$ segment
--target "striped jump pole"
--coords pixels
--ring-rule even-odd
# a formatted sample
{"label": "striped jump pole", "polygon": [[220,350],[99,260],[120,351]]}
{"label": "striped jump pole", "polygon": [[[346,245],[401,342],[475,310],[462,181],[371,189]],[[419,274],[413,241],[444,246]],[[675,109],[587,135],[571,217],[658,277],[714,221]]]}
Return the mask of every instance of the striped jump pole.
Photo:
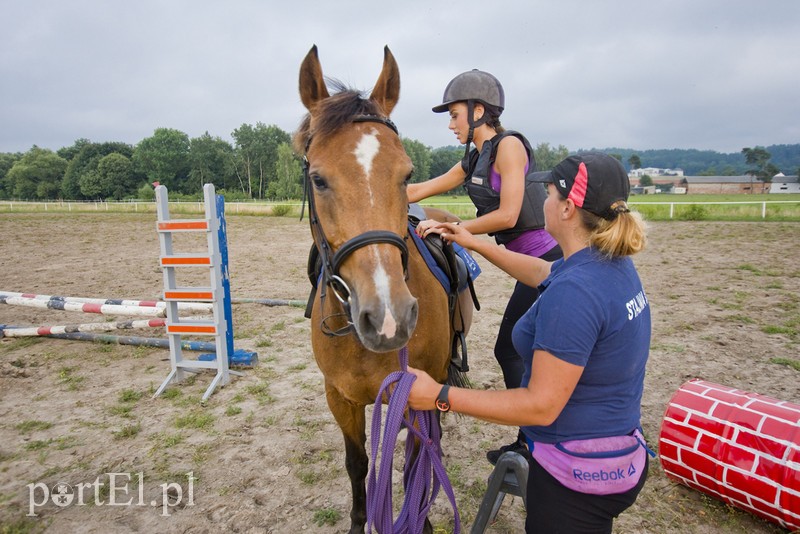
{"label": "striped jump pole", "polygon": [[109,315],[143,316],[154,317],[166,317],[166,308],[162,307],[131,306],[125,305],[70,302],[59,301],[55,300],[44,300],[19,297],[10,297],[0,296],[0,304],[14,305],[37,308],[100,314]]}
{"label": "striped jump pole", "polygon": [[166,324],[166,319],[162,318],[154,319],[134,320],[100,323],[92,323],[68,325],[26,327],[8,327],[0,328],[0,337],[32,337],[79,332],[105,332],[126,329],[135,329],[159,327],[164,327]]}
{"label": "striped jump pole", "polygon": [[0,337],[31,337],[46,336],[57,334],[80,332],[107,332],[119,330],[153,328],[166,327],[166,318],[156,318],[155,319],[129,320],[112,322],[49,326],[19,327],[0,326]]}
{"label": "striped jump pole", "polygon": [[[46,301],[111,305],[135,306],[164,308],[168,305],[166,301],[155,300],[111,299],[61,296],[14,292],[0,290],[0,297],[14,297]],[[304,308],[307,303],[303,300],[260,298],[231,298],[231,302],[235,304],[250,303],[264,305],[270,307],[285,306],[300,307]],[[179,311],[211,312],[213,306],[211,302],[181,302],[177,303]],[[199,301],[210,300],[210,295],[206,292],[198,292],[194,295],[181,295],[185,298],[193,298]]]}
{"label": "striped jump pole", "polygon": [[[133,306],[157,308],[166,308],[167,304],[165,301],[155,300],[110,299],[60,296],[13,292],[0,290],[0,298],[7,297],[11,297],[53,302],[76,303],[107,305],[129,306]],[[209,302],[178,302],[178,308],[183,311],[208,312],[212,311],[212,304]],[[198,298],[195,300],[208,300],[208,298]]]}
{"label": "striped jump pole", "polygon": [[[135,336],[123,336],[83,331],[71,331],[70,328],[83,327],[87,325],[60,326],[28,328],[0,324],[0,337],[42,337],[135,346],[144,346],[165,349],[170,349],[169,340],[165,338],[155,338]],[[180,339],[181,349],[185,350],[204,353],[198,356],[198,360],[205,362],[214,362],[216,358],[216,343]],[[252,352],[237,348],[229,357],[229,364],[244,367],[252,367],[257,360]],[[143,321],[131,321],[131,323],[151,323],[147,325],[137,325],[130,328],[143,328],[147,326],[166,326],[166,319],[152,319]],[[115,323],[91,323],[100,326],[110,325]],[[125,321],[118,324],[126,324]]]}
{"label": "striped jump pole", "polygon": [[[49,334],[43,337],[72,340],[101,342],[124,345],[143,346],[158,348],[169,349],[169,339],[153,338],[133,336],[122,336],[84,332],[70,332],[68,333],[59,333]],[[216,349],[215,343],[211,342],[206,342],[183,340],[181,342],[181,348],[186,350],[213,353]],[[6,325],[0,325],[0,326],[6,334],[16,328]]]}

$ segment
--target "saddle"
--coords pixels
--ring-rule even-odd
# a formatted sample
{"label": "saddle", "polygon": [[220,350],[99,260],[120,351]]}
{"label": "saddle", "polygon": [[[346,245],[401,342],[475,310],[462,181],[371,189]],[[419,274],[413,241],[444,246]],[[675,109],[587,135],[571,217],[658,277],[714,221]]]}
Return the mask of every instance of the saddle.
{"label": "saddle", "polygon": [[[459,304],[459,294],[468,288],[476,310],[480,310],[480,305],[477,298],[473,283],[481,271],[477,263],[463,247],[446,242],[437,234],[430,234],[423,239],[416,234],[415,230],[420,221],[427,218],[423,209],[417,204],[410,204],[408,219],[409,235],[434,276],[439,280],[448,296],[448,304],[451,326],[454,332],[454,337],[452,341],[451,364],[461,372],[469,371],[466,341],[463,326],[463,319]],[[310,318],[322,270],[322,261],[315,243],[311,244],[307,265],[307,275],[312,286],[307,303],[304,316]]]}

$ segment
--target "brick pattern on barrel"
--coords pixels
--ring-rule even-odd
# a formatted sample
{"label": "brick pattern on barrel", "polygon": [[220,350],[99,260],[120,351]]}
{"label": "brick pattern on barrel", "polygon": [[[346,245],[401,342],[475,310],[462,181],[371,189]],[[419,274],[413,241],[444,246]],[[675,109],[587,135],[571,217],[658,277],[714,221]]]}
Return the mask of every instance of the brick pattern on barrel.
{"label": "brick pattern on barrel", "polygon": [[800,405],[694,378],[682,385],[669,402],[663,418],[659,440],[659,454],[662,467],[669,478],[790,529],[800,529]]}

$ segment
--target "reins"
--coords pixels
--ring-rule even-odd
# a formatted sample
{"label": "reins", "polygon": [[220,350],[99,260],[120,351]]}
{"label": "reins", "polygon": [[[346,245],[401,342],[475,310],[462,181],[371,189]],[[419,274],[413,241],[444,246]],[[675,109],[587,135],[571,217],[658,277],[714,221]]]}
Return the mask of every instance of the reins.
{"label": "reins", "polygon": [[[425,520],[441,488],[447,495],[454,513],[454,534],[459,534],[461,530],[460,517],[456,506],[455,495],[442,462],[440,425],[435,411],[418,411],[407,407],[408,399],[415,376],[407,371],[408,363],[408,350],[406,346],[398,352],[401,370],[391,373],[384,379],[374,405],[371,430],[371,458],[367,489],[367,532],[371,534],[373,525],[380,534],[416,534],[423,531]],[[405,450],[404,486],[405,498],[397,519],[393,522],[392,489],[393,456],[397,437],[403,425],[408,429]],[[382,448],[380,444],[382,419],[381,402],[385,395],[388,404]],[[380,448],[380,463],[377,457]],[[419,445],[415,451],[415,442]]]}
{"label": "reins", "polygon": [[[343,336],[349,333],[353,326],[350,304],[350,288],[339,274],[339,269],[347,257],[360,248],[370,245],[383,243],[393,245],[400,250],[404,274],[407,278],[408,257],[409,253],[405,240],[399,235],[392,232],[380,230],[370,230],[356,236],[345,242],[337,251],[333,252],[321,224],[317,213],[313,186],[310,175],[308,153],[313,137],[310,133],[305,145],[303,160],[304,195],[300,218],[303,218],[305,204],[307,199],[309,208],[309,218],[313,239],[317,246],[322,263],[320,300],[323,305],[329,286],[343,308],[347,321],[346,326],[335,330],[328,328],[326,316],[322,321],[322,331],[328,336]],[[383,124],[399,135],[396,125],[388,118],[370,114],[359,114],[351,117],[350,122],[356,123],[365,122],[375,122]]]}

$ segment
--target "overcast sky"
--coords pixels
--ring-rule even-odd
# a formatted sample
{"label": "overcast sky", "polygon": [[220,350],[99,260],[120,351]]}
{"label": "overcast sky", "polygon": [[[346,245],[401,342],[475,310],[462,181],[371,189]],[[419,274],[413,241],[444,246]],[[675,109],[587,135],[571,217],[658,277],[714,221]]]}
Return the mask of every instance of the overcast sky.
{"label": "overcast sky", "polygon": [[535,0],[390,1],[320,0],[269,1],[153,0],[0,0],[0,152],[27,151],[33,145],[53,149],[72,145],[79,138],[135,144],[161,127],[175,128],[194,138],[206,132],[231,142],[231,132],[244,123],[275,125],[292,133],[305,112],[297,90],[299,64],[312,45],[317,44],[324,73],[363,91],[371,89],[381,69],[383,45],[388,45],[399,63],[402,85],[400,102],[392,115],[402,135],[435,148],[457,144],[444,115],[431,113],[450,78],[473,67],[493,73],[504,85],[507,103],[502,125],[524,132],[534,144],[565,145],[570,151],[593,148],[695,148],[737,153],[746,146],[800,143],[800,0],[547,1]]}

